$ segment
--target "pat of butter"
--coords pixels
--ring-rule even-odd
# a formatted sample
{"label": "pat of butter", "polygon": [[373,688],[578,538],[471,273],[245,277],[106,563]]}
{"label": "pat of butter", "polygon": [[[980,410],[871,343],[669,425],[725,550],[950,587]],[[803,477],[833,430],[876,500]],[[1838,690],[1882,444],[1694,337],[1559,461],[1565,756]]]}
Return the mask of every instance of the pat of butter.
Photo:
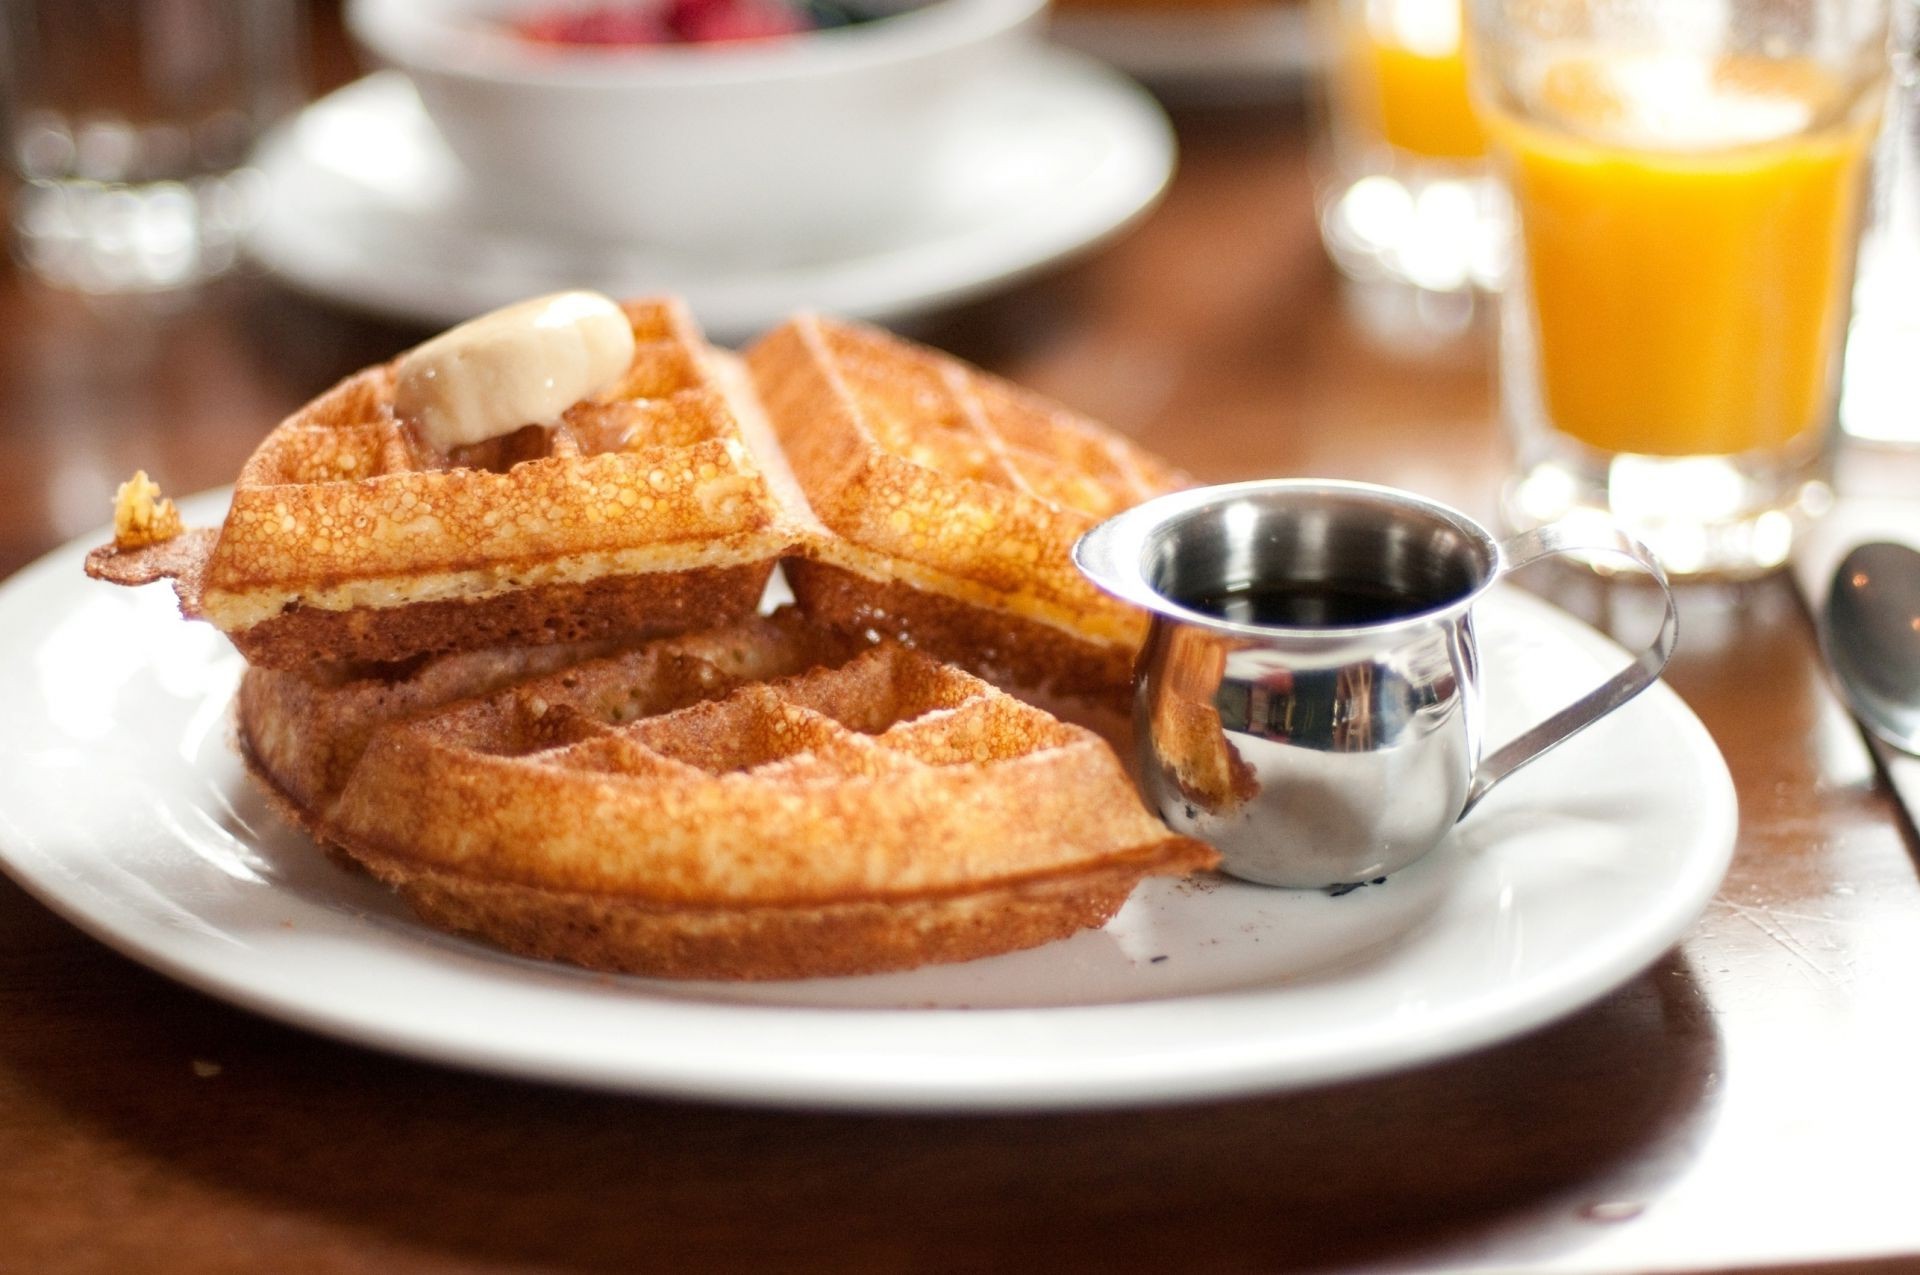
{"label": "pat of butter", "polygon": [[483,315],[429,340],[402,357],[398,365],[393,409],[439,452],[509,434],[528,424],[553,426],[570,405],[613,389],[631,364],[634,348],[633,330],[618,304],[596,292],[570,291],[529,300]]}

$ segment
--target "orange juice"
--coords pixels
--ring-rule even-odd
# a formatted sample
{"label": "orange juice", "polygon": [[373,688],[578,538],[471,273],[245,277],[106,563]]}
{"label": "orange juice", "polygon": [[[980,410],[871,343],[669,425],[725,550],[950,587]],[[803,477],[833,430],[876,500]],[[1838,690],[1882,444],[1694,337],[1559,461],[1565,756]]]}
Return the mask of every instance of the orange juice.
{"label": "orange juice", "polygon": [[1469,101],[1458,0],[1394,0],[1385,13],[1370,18],[1357,58],[1372,97],[1382,139],[1395,148],[1415,155],[1443,159],[1476,159],[1484,154],[1486,138]]}
{"label": "orange juice", "polygon": [[1827,423],[1849,304],[1855,243],[1874,122],[1849,109],[1836,80],[1808,62],[1651,55],[1637,58],[1562,58],[1547,65],[1520,117],[1503,109],[1488,121],[1518,209],[1539,388],[1547,416],[1558,431],[1602,451],[1666,456],[1731,454],[1783,447]]}

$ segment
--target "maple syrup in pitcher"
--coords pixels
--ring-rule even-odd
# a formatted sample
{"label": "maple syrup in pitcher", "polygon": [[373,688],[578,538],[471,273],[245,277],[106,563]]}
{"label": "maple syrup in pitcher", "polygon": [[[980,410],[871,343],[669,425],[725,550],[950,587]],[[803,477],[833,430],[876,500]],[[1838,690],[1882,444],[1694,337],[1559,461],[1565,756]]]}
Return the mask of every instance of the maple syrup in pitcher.
{"label": "maple syrup in pitcher", "polygon": [[[1643,546],[1611,528],[1541,528],[1502,542],[1466,515],[1412,493],[1351,482],[1275,479],[1180,491],[1146,501],[1094,527],[1075,544],[1074,561],[1095,586],[1149,613],[1149,628],[1135,672],[1136,762],[1143,793],[1170,829],[1211,842],[1235,877],[1282,887],[1344,887],[1386,876],[1426,854],[1506,775],[1625,702],[1656,679],[1672,648],[1678,618],[1662,570]],[[1481,756],[1486,730],[1482,667],[1472,608],[1507,570],[1559,553],[1623,556],[1655,578],[1667,604],[1659,632],[1644,653],[1574,703]]]}
{"label": "maple syrup in pitcher", "polygon": [[1435,592],[1402,589],[1380,581],[1339,580],[1303,581],[1269,581],[1184,594],[1172,599],[1188,609],[1234,623],[1267,627],[1305,629],[1362,627],[1392,622],[1440,608],[1453,599]]}

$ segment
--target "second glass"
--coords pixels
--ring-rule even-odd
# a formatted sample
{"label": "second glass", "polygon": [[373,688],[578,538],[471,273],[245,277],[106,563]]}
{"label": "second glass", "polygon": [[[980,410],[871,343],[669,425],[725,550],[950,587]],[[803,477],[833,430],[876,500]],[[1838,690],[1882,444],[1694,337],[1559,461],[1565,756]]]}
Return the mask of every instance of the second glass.
{"label": "second glass", "polygon": [[1315,12],[1326,59],[1325,104],[1329,178],[1322,191],[1321,225],[1328,252],[1346,275],[1364,281],[1384,280],[1434,292],[1467,292],[1497,288],[1505,255],[1498,197],[1486,176],[1485,137],[1468,97],[1461,0],[1317,0]]}
{"label": "second glass", "polygon": [[1508,518],[1523,527],[1590,513],[1645,539],[1676,575],[1751,576],[1785,562],[1800,524],[1823,503],[1859,229],[1887,67],[1884,0],[1739,0],[1718,4],[1646,4],[1638,0],[1472,0],[1476,93],[1497,166],[1510,189],[1517,222],[1517,265],[1502,307],[1501,406],[1518,448],[1520,471],[1507,496]]}

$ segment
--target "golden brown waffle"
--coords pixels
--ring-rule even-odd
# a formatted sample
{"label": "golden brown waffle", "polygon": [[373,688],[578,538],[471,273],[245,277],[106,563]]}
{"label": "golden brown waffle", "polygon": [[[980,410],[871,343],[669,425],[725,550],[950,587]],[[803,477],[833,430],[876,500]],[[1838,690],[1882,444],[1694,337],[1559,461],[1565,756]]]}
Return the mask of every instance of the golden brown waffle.
{"label": "golden brown waffle", "polygon": [[797,483],[823,526],[786,570],[796,596],[811,616],[840,628],[896,637],[1003,682],[1084,698],[1125,698],[1145,616],[1091,587],[1069,560],[1072,543],[1099,521],[1154,495],[1185,485],[1184,476],[1109,431],[996,377],[868,327],[803,315],[771,333],[747,354],[748,367]]}
{"label": "golden brown waffle", "polygon": [[555,666],[552,652],[486,651],[437,659],[397,682],[316,683],[296,673],[250,669],[240,694],[240,734],[251,768],[304,825],[398,889],[429,923],[489,939],[519,953],[608,969],[676,977],[786,978],[907,968],[1033,946],[1105,922],[1143,875],[1210,867],[1214,852],[1170,832],[1144,809],[1105,744],[952,668],[890,643],[864,649],[787,613],[575,665]]}
{"label": "golden brown waffle", "polygon": [[241,472],[230,513],[219,534],[130,552],[95,551],[89,573],[131,584],[173,575],[185,609],[225,629],[251,663],[271,667],[395,660],[434,651],[679,631],[729,622],[754,610],[775,561],[791,543],[792,527],[775,502],[727,394],[723,373],[681,303],[649,299],[624,305],[637,342],[630,370],[610,395],[576,404],[553,431],[534,427],[442,456],[423,446],[393,413],[394,364],[371,368],[346,380],[274,429]]}

